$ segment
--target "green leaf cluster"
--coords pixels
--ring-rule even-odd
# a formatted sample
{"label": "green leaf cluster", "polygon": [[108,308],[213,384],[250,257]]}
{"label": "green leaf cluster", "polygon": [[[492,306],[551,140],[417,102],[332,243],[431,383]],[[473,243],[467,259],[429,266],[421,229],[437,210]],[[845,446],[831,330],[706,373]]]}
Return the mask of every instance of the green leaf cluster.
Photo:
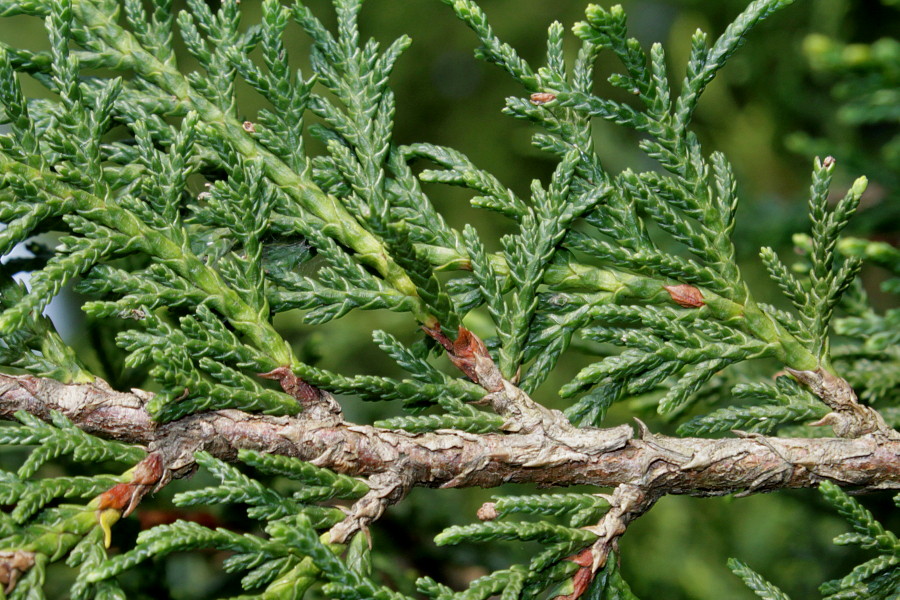
{"label": "green leaf cluster", "polygon": [[197,454],[197,462],[219,480],[219,485],[177,494],[174,499],[175,506],[186,507],[225,504],[242,504],[247,506],[247,516],[263,525],[259,532],[239,534],[223,527],[212,529],[194,522],[182,521],[154,527],[141,533],[134,548],[94,566],[87,579],[91,583],[104,582],[146,560],[182,551],[211,548],[232,552],[223,566],[228,573],[244,572],[240,585],[249,593],[238,598],[299,599],[314,585],[324,585],[323,592],[334,598],[369,598],[386,600],[406,598],[374,582],[370,577],[369,548],[364,534],[359,534],[347,544],[330,544],[328,529],[343,520],[346,515],[339,508],[326,502],[335,499],[359,499],[369,488],[359,480],[332,472],[292,458],[241,450],[238,459],[263,474],[278,477],[280,492],[270,482],[264,483],[245,474],[238,467],[223,462],[205,453]]}
{"label": "green leaf cluster", "polygon": [[[596,522],[610,506],[601,496],[572,493],[565,494],[530,495],[497,497],[490,505],[492,520],[470,525],[449,527],[435,538],[437,545],[495,542],[499,541],[540,542],[545,548],[527,564],[516,564],[474,580],[465,591],[455,592],[429,578],[423,578],[418,582],[419,591],[436,600],[484,600],[497,594],[501,598],[536,598],[550,590],[562,595],[566,585],[570,585],[578,566],[567,559],[596,540],[597,535],[580,527]],[[542,517],[538,521],[506,520],[512,513]],[[568,517],[567,525],[554,524],[545,517]]]}
{"label": "green leaf cluster", "polygon": [[[549,29],[546,65],[536,70],[496,37],[483,12],[474,2],[447,2],[481,40],[480,56],[499,65],[534,95],[530,99],[508,98],[506,112],[544,129],[533,137],[534,145],[557,156],[560,162],[545,193],[542,184],[534,183],[530,202],[523,201],[457,152],[420,145],[412,147],[416,156],[426,157],[445,169],[421,173],[425,180],[464,186],[478,192],[472,204],[498,211],[518,222],[520,233],[503,239],[507,270],[485,255],[472,229],[465,230],[474,278],[496,327],[500,367],[509,375],[533,361],[522,379],[525,390],[533,390],[542,382],[575,335],[591,343],[624,346],[626,351],[590,365],[560,390],[563,398],[590,391],[566,412],[576,422],[598,424],[611,403],[628,396],[667,390],[657,401],[661,414],[684,410],[710,378],[728,365],[767,355],[804,369],[816,364],[810,347],[754,302],[737,266],[731,235],[737,203],[736,185],[730,165],[720,153],[707,159],[689,125],[696,103],[709,82],[757,22],[787,3],[755,1],[712,46],[700,31],[693,36],[691,56],[680,94],[673,95],[665,52],[657,43],[648,54],[628,34],[623,9],[589,6],[586,20],[573,29],[583,43],[570,70],[565,65],[560,24]],[[645,133],[641,148],[663,171],[609,173],[593,151],[591,119],[604,119]],[[634,95],[636,105],[595,96],[592,65],[606,50],[625,68],[608,81]],[[688,285],[696,297],[687,304],[674,295]],[[529,291],[542,281],[548,288],[532,297]],[[674,243],[685,252],[672,251]]]}
{"label": "green leaf cluster", "polygon": [[[842,305],[847,315],[835,320],[835,332],[846,338],[846,342],[836,346],[833,351],[835,358],[863,399],[878,406],[892,423],[896,423],[897,415],[893,408],[897,405],[900,386],[900,354],[898,344],[900,336],[900,312],[897,308],[877,309],[862,286],[857,284],[850,288],[844,298]],[[895,299],[900,292],[900,251],[886,243],[850,237],[845,237],[838,241],[837,252],[877,267],[888,275],[881,282],[881,291]]]}
{"label": "green leaf cluster", "polygon": [[[567,413],[577,423],[599,424],[611,403],[630,397],[654,394],[660,414],[677,415],[689,409],[712,377],[730,365],[770,356],[797,370],[828,365],[827,330],[835,304],[856,275],[857,261],[849,259],[835,272],[834,245],[863,190],[860,182],[833,212],[825,207],[830,168],[817,166],[811,198],[813,252],[808,291],[768,249],[763,260],[798,309],[801,318],[755,302],[737,264],[732,235],[738,198],[733,170],[720,152],[706,157],[689,124],[700,96],[753,26],[788,2],[757,0],[713,43],[697,31],[679,93],[673,92],[669,62],[659,43],[646,52],[628,33],[623,9],[591,7],[574,30],[582,44],[572,65],[567,65],[561,24],[549,27],[545,65],[535,69],[496,36],[480,6],[470,1],[448,3],[481,40],[480,56],[501,66],[534,97],[509,97],[505,112],[539,127],[532,142],[559,162],[547,184],[535,179],[525,200],[456,150],[423,143],[398,146],[391,143],[395,102],[387,79],[409,40],[403,36],[385,48],[359,36],[359,2],[336,2],[337,31],[333,34],[308,8],[267,0],[259,24],[245,29],[236,3],[226,1],[217,12],[197,2],[175,15],[160,3],[152,18],[136,5],[124,7],[125,26],[91,1],[20,9],[47,17],[49,52],[6,51],[4,98],[13,131],[6,142],[4,186],[13,195],[3,249],[64,224],[65,237],[31,278],[31,289],[0,314],[0,328],[10,340],[34,335],[33,319],[69,281],[92,298],[83,308],[94,320],[126,319],[116,342],[129,353],[124,367],[145,367],[160,389],[149,409],[162,422],[205,410],[227,408],[295,415],[300,404],[256,375],[286,366],[315,387],[375,399],[401,398],[412,413],[434,406],[432,413],[384,423],[420,431],[448,426],[481,432],[496,428],[498,419],[462,404],[474,395],[430,366],[419,342],[408,380],[342,376],[301,362],[274,323],[275,314],[301,308],[305,322],[318,325],[357,309],[408,312],[423,326],[453,334],[463,318],[484,308],[492,325],[482,332],[504,375],[531,392],[540,387],[571,343],[622,347],[621,353],[600,356],[560,390],[561,397],[578,397]],[[472,203],[512,219],[517,231],[500,239],[501,253],[489,254],[475,227],[453,230],[437,212],[421,187],[422,182],[459,185],[476,193]],[[592,124],[598,117],[642,133],[641,149],[660,169],[611,173],[593,150]],[[45,373],[62,367],[89,378],[61,344],[12,345],[8,363]],[[309,77],[289,66],[283,41],[291,20],[312,40]],[[632,94],[633,103],[596,96],[593,65],[607,54],[623,66],[608,82]],[[236,84],[240,79],[272,105],[251,122],[237,120]],[[45,82],[60,100],[25,101],[14,70],[20,69]],[[182,75],[171,47],[175,28],[200,70]],[[78,78],[80,62],[135,73],[132,78]],[[306,130],[327,148],[321,156],[307,156],[303,139]],[[68,43],[73,25],[83,31],[84,49],[74,54]],[[408,163],[425,159],[440,167],[415,173]],[[105,140],[121,124],[134,141]],[[189,192],[196,178],[206,179],[205,192]],[[315,254],[315,274],[301,272]],[[318,120],[305,128],[304,112]]]}
{"label": "green leaf cluster", "polygon": [[[705,151],[691,124],[703,93],[756,26],[791,1],[755,0],[714,40],[699,30],[691,36],[685,66],[676,65],[660,43],[645,49],[629,32],[623,7],[590,5],[573,30],[578,50],[568,53],[562,24],[549,26],[545,54],[537,67],[499,37],[476,0],[442,0],[479,39],[478,56],[504,70],[523,90],[506,101],[504,112],[533,128],[532,145],[554,162],[549,176],[532,180],[524,194],[456,149],[423,142],[396,143],[391,73],[412,40],[403,35],[388,45],[361,36],[361,0],[334,0],[334,27],[301,2],[261,1],[259,22],[243,24],[241,2],[189,0],[177,11],[170,0],[0,0],[0,15],[43,18],[50,49],[0,48],[0,102],[7,131],[0,142],[0,368],[70,382],[123,381],[122,370],[131,368],[155,394],[146,407],[159,423],[225,408],[272,415],[299,415],[302,403],[265,376],[279,368],[342,400],[397,401],[404,414],[378,420],[374,425],[415,434],[443,429],[502,435],[505,418],[479,406],[486,390],[450,371],[433,339],[468,328],[484,339],[503,376],[539,400],[561,407],[575,425],[600,426],[614,404],[630,399],[672,420],[688,415],[680,434],[715,434],[730,431],[809,433],[804,424],[827,413],[827,407],[787,375],[763,384],[747,364],[840,372],[892,422],[900,422],[900,311],[875,309],[857,277],[864,262],[888,269],[885,292],[900,293],[900,254],[887,244],[841,236],[866,187],[861,177],[836,204],[830,198],[834,159],[815,160],[809,197],[810,234],[794,238],[802,259],[790,267],[769,247],[761,250],[762,263],[788,303],[766,305],[739,266],[734,238],[739,182],[725,154]],[[138,461],[140,451],[87,436],[57,415],[50,425],[21,414],[22,427],[0,428],[2,444],[39,444],[16,474],[3,474],[3,504],[16,505],[0,522],[9,547],[34,548],[39,557],[12,597],[40,597],[44,565],[67,555],[80,570],[73,597],[122,597],[113,577],[150,558],[209,547],[232,552],[225,570],[243,573],[244,598],[302,598],[309,589],[334,598],[402,598],[371,573],[369,550],[361,534],[345,545],[331,543],[326,531],[345,518],[335,500],[357,500],[368,490],[362,482],[292,459],[242,451],[237,458],[261,477],[202,453],[197,459],[221,484],[176,495],[176,505],[242,504],[259,527],[248,534],[181,521],[142,532],[134,549],[107,559],[96,510],[49,504],[65,496],[90,497],[123,480],[117,475],[29,480],[43,463],[70,452],[75,460]],[[597,537],[583,528],[603,517],[605,500],[589,493],[502,497],[495,504],[499,520],[451,528],[438,536],[439,544],[506,541],[537,542],[543,547],[530,561],[493,571],[459,592],[424,577],[418,589],[430,598],[505,599],[571,594],[578,565],[569,558]],[[301,357],[285,324],[295,318],[314,332],[355,311],[389,311],[405,317],[404,334],[372,329],[372,340],[405,374],[393,377],[327,370]],[[94,326],[109,328],[125,358],[97,368],[90,352],[64,342],[44,313],[53,298],[69,287],[88,298],[80,307]],[[429,192],[435,184],[462,188],[473,206],[506,219],[509,233],[494,241],[472,223],[455,229],[435,207]],[[635,132],[644,161],[617,173],[594,150],[598,120]],[[887,590],[898,570],[883,558],[844,581],[826,585],[829,594]],[[611,559],[588,592],[590,598],[633,598]],[[826,485],[826,497],[871,537],[853,540],[881,551],[884,534]],[[780,598],[782,593],[736,561],[732,567],[761,597]],[[300,30],[309,46],[308,61],[298,70],[287,43]],[[572,358],[580,367],[570,381],[550,379],[557,365]],[[48,88],[44,98],[25,98],[21,79],[28,76]],[[859,119],[884,120],[873,90]],[[238,99],[255,93],[266,108],[247,116]],[[593,79],[607,58],[617,66],[605,84]],[[24,243],[32,257],[9,256]],[[535,520],[507,520],[515,512]]]}
{"label": "green leaf cluster", "polygon": [[[132,465],[144,458],[145,452],[138,448],[98,438],[84,432],[61,414],[53,412],[49,424],[25,412],[17,412],[18,424],[8,424],[0,428],[0,445],[34,447],[15,472],[0,470],[0,503],[11,508],[0,514],[0,549],[25,553],[31,556],[34,566],[26,572],[9,597],[13,600],[21,598],[44,597],[42,589],[48,564],[64,559],[68,566],[78,569],[78,575],[71,590],[72,598],[125,599],[124,593],[115,582],[91,586],[85,578],[86,573],[106,559],[106,535],[109,525],[97,503],[97,497],[114,486],[130,480],[130,473],[68,476],[53,476],[41,470],[49,462],[67,456],[79,464],[100,463],[120,463]],[[94,498],[85,505],[64,504],[60,500]]]}

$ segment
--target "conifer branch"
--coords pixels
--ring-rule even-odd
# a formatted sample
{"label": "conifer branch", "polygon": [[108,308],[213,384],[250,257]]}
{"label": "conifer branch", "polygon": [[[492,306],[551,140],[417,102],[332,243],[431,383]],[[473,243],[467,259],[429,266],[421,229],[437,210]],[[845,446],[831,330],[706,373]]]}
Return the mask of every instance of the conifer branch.
{"label": "conifer branch", "polygon": [[[450,527],[434,539],[439,545],[503,540],[541,543],[530,562],[490,572],[459,593],[425,576],[415,584],[431,600],[634,597],[610,557],[628,526],[664,495],[737,495],[816,486],[856,531],[837,540],[876,550],[879,555],[821,589],[836,598],[867,591],[884,598],[900,581],[897,538],[842,491],[900,490],[897,395],[900,383],[896,308],[879,314],[858,277],[864,261],[888,269],[885,293],[900,292],[900,253],[885,244],[841,236],[867,190],[867,177],[860,177],[833,203],[834,157],[814,160],[809,197],[810,233],[794,235],[802,258],[790,265],[771,247],[759,251],[764,268],[788,301],[783,307],[760,303],[767,293],[746,277],[735,237],[739,182],[724,153],[705,151],[690,124],[701,95],[756,25],[793,0],[754,0],[715,41],[696,31],[682,78],[661,43],[646,49],[628,31],[624,8],[590,5],[572,30],[581,48],[567,61],[562,23],[548,26],[545,64],[533,65],[497,35],[477,0],[442,0],[481,42],[476,55],[506,71],[522,88],[503,111],[538,128],[531,143],[554,160],[553,172],[520,195],[457,149],[394,139],[395,102],[390,73],[412,40],[403,34],[387,46],[361,37],[361,0],[332,0],[336,27],[330,28],[301,1],[261,0],[259,23],[243,25],[241,0],[190,0],[177,11],[170,0],[0,0],[0,16],[29,15],[44,20],[49,50],[0,49],[0,204],[0,420],[0,444],[33,448],[15,471],[0,469],[0,547],[0,597],[41,597],[47,566],[63,559],[78,572],[69,592],[74,600],[125,598],[117,576],[142,561],[179,551],[214,548],[230,552],[223,569],[247,572],[240,585],[255,597],[300,600],[313,585],[323,598],[409,600],[372,575],[366,529],[415,487],[492,487],[507,483],[612,487],[612,493],[509,495],[483,505],[476,523]],[[372,328],[371,339],[406,375],[348,375],[317,366],[314,352],[299,351],[282,325],[292,318],[317,326],[357,310],[406,312],[408,338]],[[181,521],[144,530],[130,549],[108,555],[112,525],[154,490],[200,467],[219,483],[175,495],[176,507],[240,502],[260,525],[253,534]],[[471,225],[451,228],[422,183],[458,186],[474,194],[469,203],[508,219],[509,233],[491,241]],[[73,285],[99,348],[95,356],[79,343],[67,344],[43,312],[57,295]],[[679,434],[724,433],[717,439],[655,435],[645,425],[602,428],[609,408],[620,401],[650,406],[668,419],[690,414]],[[643,157],[615,173],[595,149],[597,119],[633,130]],[[112,474],[44,476],[41,467],[69,453],[78,465],[93,461],[126,465]],[[350,399],[399,402],[403,411],[364,426],[349,421]],[[542,388],[571,347],[592,356],[555,394]],[[733,560],[731,567],[760,597],[787,597],[745,564]],[[602,55],[621,65],[606,81],[627,93],[603,97],[594,79]],[[308,66],[294,71],[290,27],[297,25],[309,41]],[[775,380],[748,377],[759,358],[779,365]],[[47,87],[50,96],[25,97],[21,73]],[[250,87],[269,108],[239,106],[238,90]],[[200,68],[190,74],[179,61],[182,46]],[[837,438],[814,438],[828,424]],[[446,358],[464,374],[445,372]]]}
{"label": "conifer branch", "polygon": [[[363,262],[372,266],[401,292],[414,298],[418,296],[405,271],[395,264],[381,242],[359,224],[357,218],[340,205],[335,197],[325,193],[303,173],[298,173],[249,136],[246,126],[192,88],[191,83],[174,65],[163,62],[143,48],[132,33],[118,25],[113,15],[106,13],[93,0],[76,0],[73,4],[73,11],[82,24],[106,43],[111,51],[118,52],[123,65],[132,68],[143,77],[174,97],[179,102],[195,110],[202,120],[244,157],[261,161],[268,177],[294,200],[306,215],[329,225],[328,229],[341,242],[357,251]],[[433,320],[421,305],[416,306],[423,324],[433,324]]]}
{"label": "conifer branch", "polygon": [[341,473],[365,478],[400,471],[405,479],[403,486],[448,487],[492,487],[508,482],[525,482],[557,486],[581,485],[608,486],[634,485],[653,495],[680,494],[701,496],[766,492],[780,489],[813,487],[826,480],[861,491],[900,489],[900,478],[893,467],[900,452],[900,441],[872,434],[856,438],[782,438],[751,435],[727,439],[678,438],[656,435],[644,429],[636,439],[628,425],[609,429],[581,428],[573,438],[533,432],[478,434],[447,430],[415,434],[349,423],[334,415],[331,420],[252,414],[231,409],[197,414],[163,424],[153,421],[145,408],[152,395],[145,392],[114,392],[100,380],[87,384],[67,384],[32,376],[0,375],[0,417],[7,419],[20,410],[47,420],[51,411],[59,411],[86,432],[129,444],[137,444],[159,453],[166,470],[164,480],[189,473],[195,464],[194,453],[203,450],[225,461],[233,461],[241,449],[299,458]]}

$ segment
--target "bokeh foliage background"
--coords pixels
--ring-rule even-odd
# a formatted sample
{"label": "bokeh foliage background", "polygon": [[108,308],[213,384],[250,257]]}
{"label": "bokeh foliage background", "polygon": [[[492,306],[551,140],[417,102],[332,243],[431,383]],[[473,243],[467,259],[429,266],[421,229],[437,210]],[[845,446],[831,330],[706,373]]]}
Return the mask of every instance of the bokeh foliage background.
{"label": "bokeh foliage background", "polygon": [[[722,150],[734,165],[742,199],[736,233],[745,271],[763,301],[775,299],[774,289],[764,280],[756,253],[762,243],[789,253],[792,233],[806,230],[806,193],[813,154],[837,158],[836,196],[858,175],[868,175],[871,184],[850,234],[900,243],[900,44],[900,3],[896,0],[800,0],[753,31],[748,41],[709,87],[696,112],[695,128],[707,152]],[[818,597],[817,584],[844,574],[855,563],[852,549],[832,546],[831,539],[847,527],[811,490],[737,499],[665,498],[631,528],[622,541],[622,571],[639,597],[674,599],[753,598],[753,594],[725,567],[727,557],[738,557],[797,599]],[[405,33],[413,38],[413,47],[399,62],[392,80],[397,99],[396,143],[428,142],[457,148],[526,197],[530,179],[547,177],[555,165],[530,146],[531,127],[501,114],[505,97],[524,93],[498,69],[473,58],[475,38],[440,0],[368,0],[362,16],[362,32],[386,43]],[[517,546],[435,548],[431,538],[447,525],[471,522],[480,503],[502,490],[415,490],[407,501],[391,510],[373,531],[375,547],[383,550],[376,563],[396,586],[410,592],[416,575],[427,575],[455,586],[520,559],[536,549]],[[411,340],[420,333],[403,316],[362,314],[314,329],[286,318],[279,324],[293,335],[302,356],[343,373],[392,372],[389,362],[371,341],[370,332],[376,326]],[[667,48],[671,73],[682,74],[692,32],[698,27],[717,37],[746,5],[745,0],[622,0],[632,33],[647,47],[658,40]],[[135,598],[212,598],[238,593],[235,580],[221,573],[222,554],[171,556],[127,582]],[[497,33],[536,66],[542,61],[547,26],[556,19],[568,27],[583,16],[585,0],[481,0]],[[608,170],[653,169],[653,164],[638,151],[636,134],[598,120],[594,145]],[[496,241],[510,224],[467,205],[467,194],[451,188],[427,186],[452,226],[474,223],[486,240]],[[46,48],[42,25],[34,19],[0,19],[0,40],[17,47]],[[173,517],[165,501],[176,490],[210,483],[202,472],[188,482],[177,482],[137,511],[144,524]],[[84,352],[103,352],[78,316],[62,307],[55,318],[70,338],[83,340]],[[188,516],[241,530],[253,527],[244,514],[231,510]],[[580,367],[577,353],[559,367],[560,375],[540,388],[538,399],[553,403],[553,391]],[[345,400],[349,418],[369,423],[393,408]],[[888,495],[863,501],[887,525],[897,525]],[[135,518],[117,527],[115,543],[127,547],[142,524]],[[262,101],[246,88],[240,116],[252,121]],[[302,68],[308,43],[296,27],[291,59]],[[334,22],[328,0],[306,1],[326,23]],[[636,401],[611,414],[610,425],[629,420],[640,403]],[[258,20],[259,2],[243,0],[247,24]],[[673,430],[646,410],[640,414],[656,432]],[[879,272],[866,270],[863,275],[876,299]],[[27,95],[45,94],[36,82],[23,81]],[[618,67],[611,59],[600,60],[600,75]],[[598,93],[621,97],[619,91],[600,83]],[[59,573],[60,598],[67,586],[65,573]],[[778,365],[762,365],[760,373],[773,374]],[[191,69],[191,60],[182,53],[182,64]]]}

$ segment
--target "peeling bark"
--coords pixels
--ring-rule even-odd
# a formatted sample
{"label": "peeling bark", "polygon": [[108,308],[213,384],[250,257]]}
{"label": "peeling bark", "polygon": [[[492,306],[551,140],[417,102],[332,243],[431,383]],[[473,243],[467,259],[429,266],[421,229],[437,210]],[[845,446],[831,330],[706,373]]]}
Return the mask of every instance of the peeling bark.
{"label": "peeling bark", "polygon": [[812,425],[830,425],[837,436],[844,437],[857,437],[867,434],[883,435],[893,439],[900,439],[900,434],[889,427],[879,413],[870,407],[860,404],[855,393],[847,381],[821,368],[811,371],[799,371],[788,368],[787,371],[805,385],[833,410]]}
{"label": "peeling bark", "polygon": [[31,376],[0,375],[0,417],[9,419],[19,409],[47,419],[51,410],[60,411],[86,432],[145,447],[159,453],[166,470],[163,480],[188,474],[194,467],[193,452],[204,450],[223,460],[235,460],[239,448],[300,458],[348,475],[363,477],[402,472],[405,486],[448,487],[493,487],[509,482],[534,483],[545,486],[593,485],[603,487],[634,485],[654,496],[673,494],[702,496],[773,491],[779,489],[812,487],[825,479],[863,491],[900,489],[900,441],[876,434],[854,438],[799,439],[753,436],[726,439],[676,438],[652,434],[642,427],[640,437],[634,438],[631,426],[606,429],[580,428],[571,437],[555,431],[552,437],[541,431],[477,434],[448,430],[417,434],[353,424],[335,418],[321,422],[305,416],[277,417],[227,410],[192,415],[167,424],[154,423],[143,406],[151,396],[145,392],[122,393],[112,390],[104,383],[70,385]]}

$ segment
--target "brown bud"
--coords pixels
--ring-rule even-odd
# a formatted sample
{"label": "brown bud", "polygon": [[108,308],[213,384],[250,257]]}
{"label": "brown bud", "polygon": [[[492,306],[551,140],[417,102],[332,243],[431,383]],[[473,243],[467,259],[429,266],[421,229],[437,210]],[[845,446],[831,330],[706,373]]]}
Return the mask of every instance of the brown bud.
{"label": "brown bud", "polygon": [[589,547],[578,554],[567,559],[581,566],[572,577],[572,591],[570,594],[554,596],[553,600],[577,600],[584,597],[585,593],[589,587],[595,576],[593,548]]}
{"label": "brown bud", "polygon": [[478,519],[482,521],[492,521],[498,517],[498,513],[496,509],[496,503],[492,502],[486,502],[479,508],[476,514]]}
{"label": "brown bud", "polygon": [[114,486],[101,494],[98,498],[97,509],[100,511],[110,509],[122,512],[130,505],[136,487],[129,483],[121,483]]}
{"label": "brown bud", "polygon": [[681,306],[687,308],[698,308],[704,305],[702,294],[698,288],[687,284],[682,284],[673,286],[663,286],[675,302]]}
{"label": "brown bud", "polygon": [[318,402],[322,396],[319,389],[307,383],[300,378],[287,366],[282,366],[265,373],[257,374],[259,377],[272,380],[277,380],[280,384],[284,392],[295,398],[303,405]]}
{"label": "brown bud", "polygon": [[158,484],[162,478],[164,473],[163,468],[163,462],[161,454],[157,452],[151,453],[135,467],[131,483],[135,485],[154,486]]}
{"label": "brown bud", "polygon": [[551,93],[545,92],[538,92],[530,95],[530,102],[535,105],[541,105],[556,99],[556,95]]}
{"label": "brown bud", "polygon": [[485,344],[473,333],[463,326],[459,326],[456,340],[452,341],[444,335],[439,326],[434,328],[423,326],[424,331],[443,346],[454,365],[462,371],[475,383],[479,383],[479,378],[476,367],[479,359],[491,359]]}
{"label": "brown bud", "polygon": [[130,482],[117,484],[100,495],[94,500],[98,513],[102,517],[106,512],[115,513],[114,518],[100,519],[108,538],[108,526],[115,522],[120,517],[128,516],[137,506],[143,497],[163,481],[165,473],[162,456],[155,452],[150,454],[135,467]]}
{"label": "brown bud", "polygon": [[594,556],[593,549],[589,547],[575,555],[568,557],[567,559],[583,567],[588,567],[593,565]]}
{"label": "brown bud", "polygon": [[255,127],[253,123],[249,121],[245,121],[242,123],[242,127],[246,132],[251,133],[256,133]]}
{"label": "brown bud", "polygon": [[834,157],[832,156],[828,156],[823,160],[822,165],[824,168],[828,168],[832,167],[835,163],[836,162]]}

